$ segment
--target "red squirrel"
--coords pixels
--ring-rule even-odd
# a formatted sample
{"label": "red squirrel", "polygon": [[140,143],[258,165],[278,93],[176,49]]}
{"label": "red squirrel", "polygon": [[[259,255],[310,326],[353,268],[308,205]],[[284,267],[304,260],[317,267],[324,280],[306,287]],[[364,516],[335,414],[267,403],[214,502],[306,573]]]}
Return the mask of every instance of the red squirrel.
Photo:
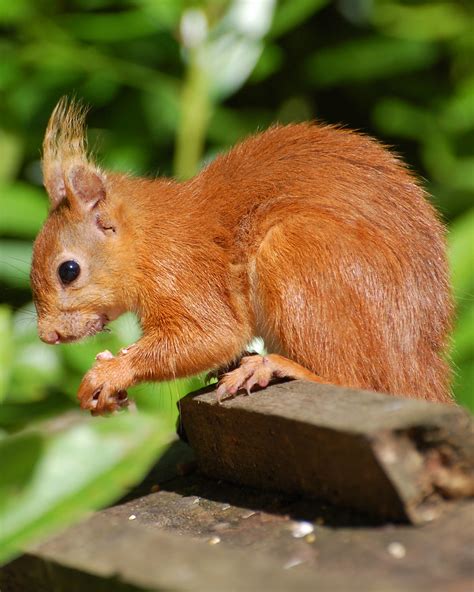
{"label": "red squirrel", "polygon": [[238,361],[253,337],[262,336],[269,354],[242,357],[239,367],[223,376],[217,390],[219,399],[256,385],[265,386],[273,376],[299,378],[442,402],[452,402],[447,351],[453,311],[447,268],[444,228],[420,185],[397,157],[372,138],[340,127],[315,123],[278,125],[248,138],[213,161],[191,180],[180,182],[167,178],[145,179],[100,169],[86,151],[84,108],[62,99],[50,117],[43,145],[43,174],[51,205],[49,215],[34,244],[31,278],[40,338],[47,343],[68,343],[102,331],[107,323],[128,310],[137,314],[144,332],[141,339],[115,356],[104,351],[81,382],[78,395],[81,407],[99,415],[127,405],[126,389],[142,381],[162,381],[195,374]]}

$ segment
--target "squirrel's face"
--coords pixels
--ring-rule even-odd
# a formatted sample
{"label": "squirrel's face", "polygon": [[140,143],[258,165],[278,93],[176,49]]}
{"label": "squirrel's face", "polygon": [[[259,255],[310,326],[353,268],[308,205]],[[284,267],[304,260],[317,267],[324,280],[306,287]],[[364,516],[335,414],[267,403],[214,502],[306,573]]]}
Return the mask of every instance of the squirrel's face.
{"label": "squirrel's face", "polygon": [[99,207],[88,210],[77,210],[66,200],[53,210],[36,240],[34,245],[31,278],[34,300],[38,315],[38,332],[41,339],[48,343],[58,343],[74,341],[101,331],[107,322],[125,311],[122,299],[123,265],[118,263],[121,246],[121,237],[116,223]]}
{"label": "squirrel's face", "polygon": [[31,279],[34,300],[38,315],[38,331],[41,339],[51,344],[77,340],[102,330],[107,322],[125,311],[124,267],[130,253],[130,243],[126,241],[120,200],[114,200],[113,179],[107,177],[87,156],[84,125],[85,110],[75,103],[62,99],[55,108],[48,124],[43,145],[43,168],[44,182],[51,204],[50,214],[34,244]]}

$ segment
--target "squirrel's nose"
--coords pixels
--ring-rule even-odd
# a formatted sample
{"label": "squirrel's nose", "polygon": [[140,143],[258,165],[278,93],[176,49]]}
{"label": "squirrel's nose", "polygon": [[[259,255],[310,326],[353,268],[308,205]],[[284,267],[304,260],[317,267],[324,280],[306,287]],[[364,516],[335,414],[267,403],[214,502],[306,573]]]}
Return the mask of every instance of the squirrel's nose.
{"label": "squirrel's nose", "polygon": [[43,341],[49,344],[59,344],[61,341],[59,333],[55,331],[51,331],[41,335],[42,342]]}

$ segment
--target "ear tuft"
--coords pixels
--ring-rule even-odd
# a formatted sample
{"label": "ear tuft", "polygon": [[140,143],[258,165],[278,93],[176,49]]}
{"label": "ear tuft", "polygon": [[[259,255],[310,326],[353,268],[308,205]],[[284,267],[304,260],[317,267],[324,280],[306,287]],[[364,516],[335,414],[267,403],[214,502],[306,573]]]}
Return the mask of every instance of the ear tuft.
{"label": "ear tuft", "polygon": [[64,96],[58,103],[53,111],[48,124],[43,144],[43,168],[44,184],[48,192],[52,208],[57,207],[66,197],[79,200],[81,204],[94,205],[105,196],[105,189],[103,177],[95,165],[89,161],[87,154],[85,130],[85,120],[87,109],[75,100],[69,100]]}

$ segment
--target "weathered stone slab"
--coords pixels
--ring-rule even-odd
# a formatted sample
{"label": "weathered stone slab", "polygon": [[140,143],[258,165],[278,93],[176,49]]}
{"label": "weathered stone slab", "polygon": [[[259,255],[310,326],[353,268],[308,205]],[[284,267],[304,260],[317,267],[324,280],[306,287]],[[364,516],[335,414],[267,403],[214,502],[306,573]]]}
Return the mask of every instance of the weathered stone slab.
{"label": "weathered stone slab", "polygon": [[352,592],[468,592],[474,580],[474,501],[460,502],[437,520],[422,527],[399,525],[369,526],[361,516],[320,502],[303,500],[298,497],[259,491],[207,479],[196,472],[177,477],[189,459],[189,452],[183,444],[175,443],[138,490],[130,492],[127,501],[96,514],[83,523],[28,551],[28,553],[0,571],[0,589],[4,592],[104,592],[158,590],[226,592],[280,590]]}
{"label": "weathered stone slab", "polygon": [[474,495],[474,440],[473,421],[467,412],[454,405],[443,405],[326,385],[295,381],[274,385],[249,397],[239,396],[218,405],[214,392],[209,389],[186,396],[180,403],[182,427],[195,453],[199,469],[207,476],[257,488],[293,493],[324,499],[384,519],[421,523],[434,520],[451,500]]}

